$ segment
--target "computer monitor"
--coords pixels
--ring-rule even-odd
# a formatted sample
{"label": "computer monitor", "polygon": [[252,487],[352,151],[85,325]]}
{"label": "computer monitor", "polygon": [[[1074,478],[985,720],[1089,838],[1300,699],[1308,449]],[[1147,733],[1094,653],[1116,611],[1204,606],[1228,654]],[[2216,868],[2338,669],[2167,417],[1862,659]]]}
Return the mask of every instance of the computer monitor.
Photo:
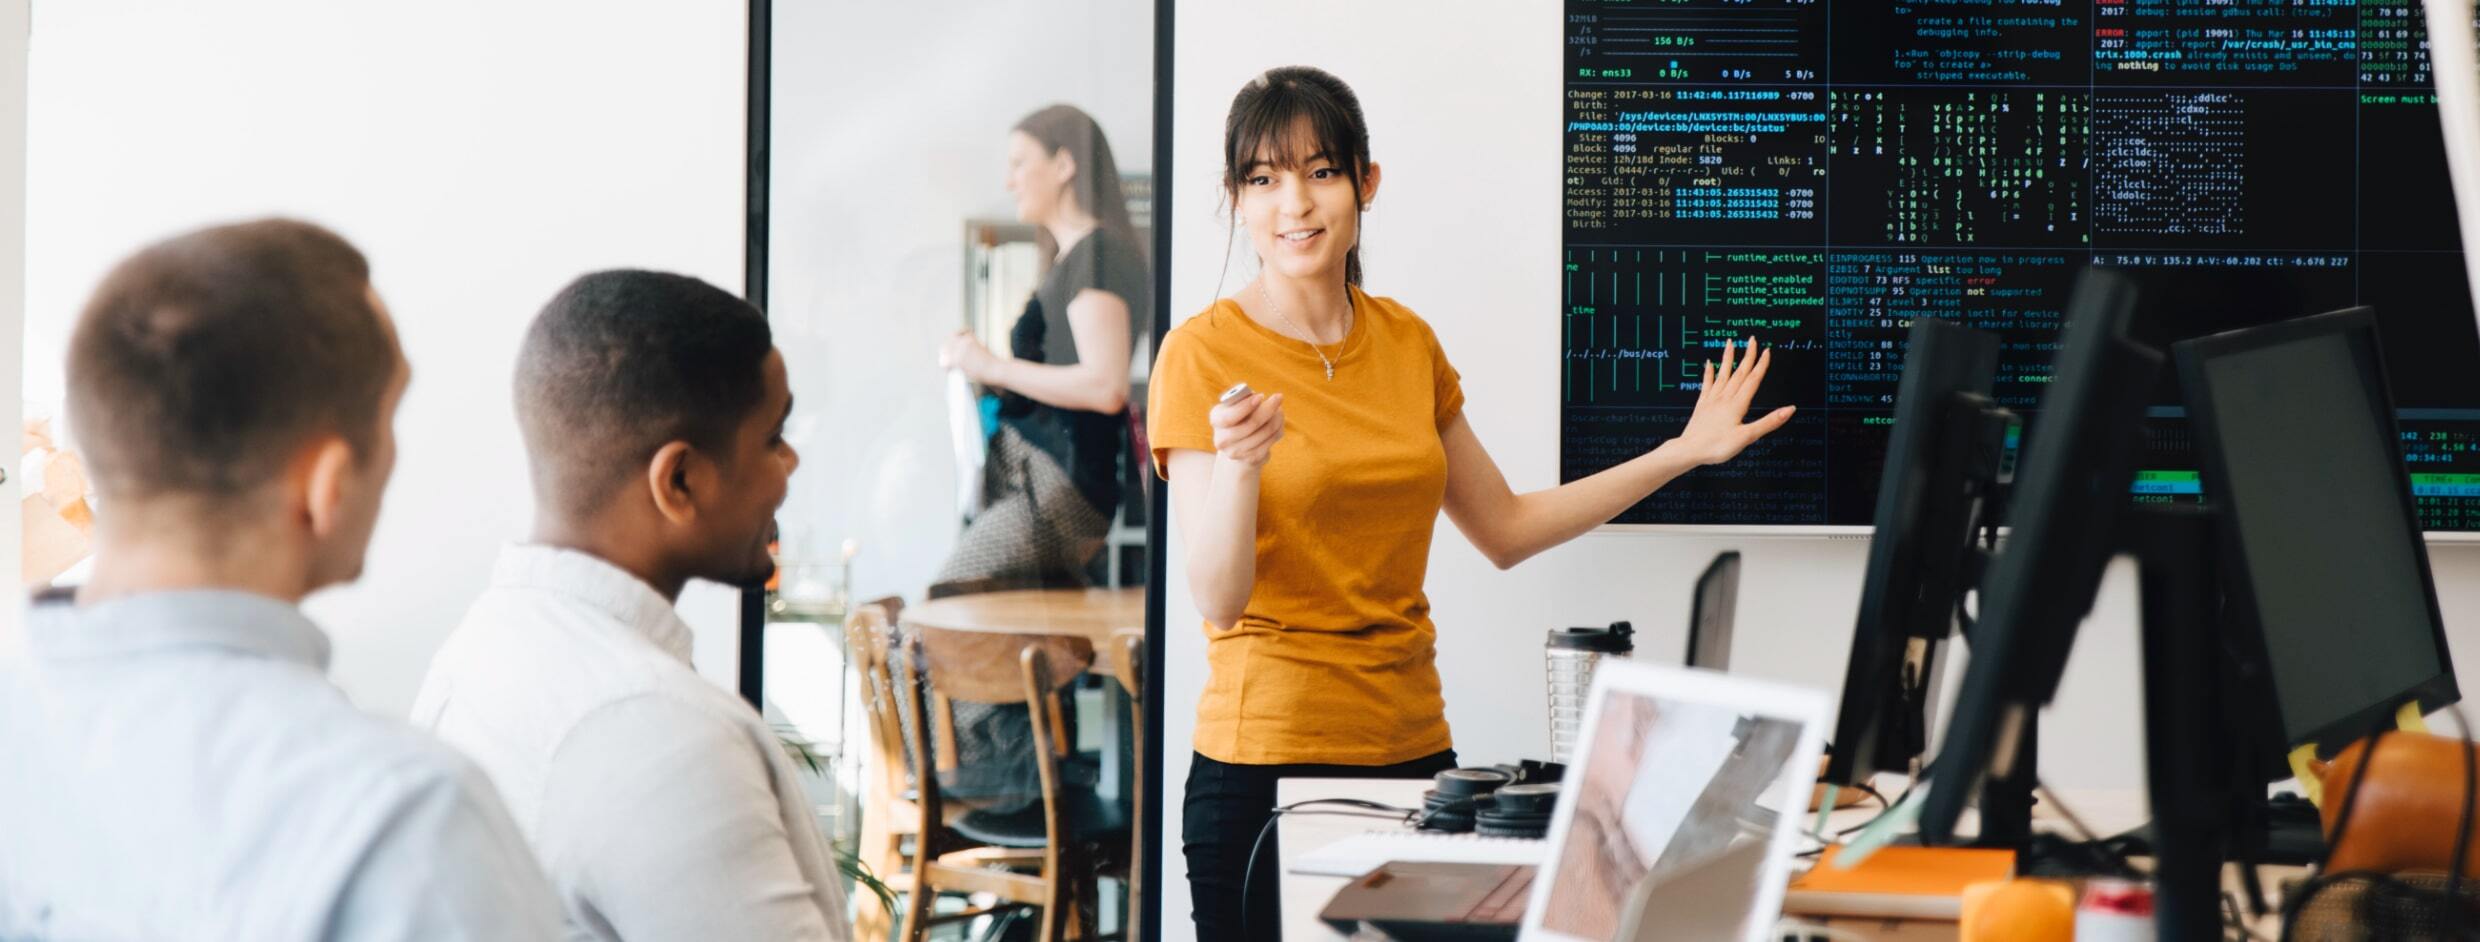
{"label": "computer monitor", "polygon": [[2410,701],[2430,711],[2460,699],[2403,455],[2371,308],[2357,308],[2186,341],[2174,348],[2201,455],[2202,484],[2216,511],[2235,647],[2263,670],[2284,748],[2314,742],[2333,749],[2370,732]]}
{"label": "computer monitor", "polygon": [[[2480,423],[2480,384],[2461,380],[2479,354],[2465,256],[2480,262],[2480,230],[2457,226],[2480,227],[2480,177],[2456,177],[2454,167],[2480,167],[2457,123],[2480,108],[2454,95],[2480,86],[2448,61],[2471,61],[2471,23],[2432,61],[2418,3],[2248,0],[1891,3],[1880,0],[1636,2],[1564,0],[1561,96],[1537,93],[1541,120],[1559,119],[1565,166],[1556,290],[1545,280],[1528,325],[1560,343],[1559,480],[1578,480],[1631,459],[1682,429],[1693,411],[1699,367],[1730,337],[1816,351],[1776,359],[1756,411],[1796,402],[1799,417],[1718,474],[1687,475],[1620,515],[1617,524],[1839,535],[1871,523],[1886,409],[1898,380],[1904,326],[1929,316],[1990,328],[2006,336],[1996,399],[2023,412],[2041,395],[2075,272],[2089,262],[2144,274],[2215,272],[2249,284],[2289,283],[2289,298],[2218,324],[2204,311],[2141,321],[2173,341],[2362,303],[2380,307],[2417,471],[2480,475]],[[2184,417],[2160,414],[2138,465],[2143,502],[2193,496],[2197,470]],[[2427,494],[2419,508],[2431,531],[2480,532],[2480,493]]]}
{"label": "computer monitor", "polygon": [[1686,667],[1728,672],[1742,555],[1736,551],[1724,551],[1713,560],[1697,581],[1688,633]]}
{"label": "computer monitor", "polygon": [[1861,604],[1851,646],[1825,781],[1858,786],[1879,771],[1906,770],[1927,746],[1927,703],[1937,646],[1951,630],[1957,598],[1967,587],[1971,532],[1980,519],[2012,416],[1990,400],[2001,345],[1996,335],[1927,317],[1911,324],[1879,489]]}
{"label": "computer monitor", "polygon": [[[2036,710],[2053,698],[2073,637],[2098,588],[2133,475],[2131,454],[2165,357],[2127,336],[2138,300],[2136,284],[2125,276],[2096,268],[2084,271],[2075,287],[2050,386],[2023,448],[2006,515],[2012,533],[1982,582],[1979,622],[1967,638],[1972,653],[1929,780],[1920,828],[1923,837],[1937,843],[1951,839],[1955,822],[1985,775],[2012,779],[2019,762],[2029,765]],[[1983,837],[2009,838],[2028,827],[2028,785],[2020,807],[1983,810]]]}

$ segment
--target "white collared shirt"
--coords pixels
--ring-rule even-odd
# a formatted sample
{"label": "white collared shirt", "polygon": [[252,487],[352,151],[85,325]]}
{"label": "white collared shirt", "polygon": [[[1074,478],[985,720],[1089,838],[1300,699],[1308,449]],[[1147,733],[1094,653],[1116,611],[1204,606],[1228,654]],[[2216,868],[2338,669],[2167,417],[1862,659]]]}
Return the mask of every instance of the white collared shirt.
{"label": "white collared shirt", "polygon": [[563,898],[572,933],[594,939],[808,940],[846,938],[840,879],[789,757],[764,721],[744,701],[697,675],[690,664],[691,634],[668,601],[630,574],[589,554],[540,546],[516,546],[502,552],[492,582],[439,652],[414,706],[414,720],[470,754],[498,786]]}
{"label": "white collared shirt", "polygon": [[329,640],[293,606],[270,598],[229,591],[182,591],[128,597],[84,608],[55,603],[30,609],[23,649],[0,657],[0,939],[398,940],[559,938],[559,915],[552,892],[486,779],[461,757],[405,724],[361,712],[326,679]]}

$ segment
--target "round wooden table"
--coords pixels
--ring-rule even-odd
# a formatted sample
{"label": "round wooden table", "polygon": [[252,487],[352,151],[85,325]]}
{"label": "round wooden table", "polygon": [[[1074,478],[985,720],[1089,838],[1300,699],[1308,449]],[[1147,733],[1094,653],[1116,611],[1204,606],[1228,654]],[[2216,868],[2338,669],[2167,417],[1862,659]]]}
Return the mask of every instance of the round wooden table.
{"label": "round wooden table", "polygon": [[1115,632],[1125,629],[1142,629],[1145,625],[1145,594],[1142,588],[1113,589],[1020,590],[957,596],[907,606],[900,617],[906,626],[959,631],[1022,635],[1052,635],[1081,637],[1098,644],[1107,642]]}
{"label": "round wooden table", "polygon": [[997,636],[987,639],[946,638],[943,646],[962,655],[961,648],[984,647],[995,657],[1003,657],[1011,670],[1023,636],[1042,636],[1080,641],[1054,653],[1054,659],[1063,656],[1091,663],[1087,669],[1099,674],[1114,674],[1115,658],[1094,656],[1094,652],[1110,650],[1114,633],[1145,628],[1145,594],[1143,588],[1022,590],[955,596],[907,606],[900,615],[903,628],[918,635],[925,630]]}

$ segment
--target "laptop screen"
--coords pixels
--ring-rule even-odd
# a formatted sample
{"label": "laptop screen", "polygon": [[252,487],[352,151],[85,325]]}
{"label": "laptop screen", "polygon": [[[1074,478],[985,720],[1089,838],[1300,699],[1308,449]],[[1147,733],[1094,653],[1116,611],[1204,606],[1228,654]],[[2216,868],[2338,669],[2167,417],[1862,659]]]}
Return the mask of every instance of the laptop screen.
{"label": "laptop screen", "polygon": [[[1545,906],[1538,906],[1539,928],[1563,938],[1619,942],[1653,912],[1664,937],[1739,938],[1772,923],[1780,891],[1766,893],[1766,882],[1782,880],[1785,869],[1771,859],[1790,850],[1774,840],[1777,829],[1795,827],[1782,813],[1810,788],[1818,746],[1797,710],[1786,716],[1706,698],[1672,697],[1613,683],[1603,697],[1580,761],[1565,776],[1565,827],[1552,854]],[[1737,680],[1696,678],[1735,687]],[[1793,762],[1805,747],[1808,761]]]}

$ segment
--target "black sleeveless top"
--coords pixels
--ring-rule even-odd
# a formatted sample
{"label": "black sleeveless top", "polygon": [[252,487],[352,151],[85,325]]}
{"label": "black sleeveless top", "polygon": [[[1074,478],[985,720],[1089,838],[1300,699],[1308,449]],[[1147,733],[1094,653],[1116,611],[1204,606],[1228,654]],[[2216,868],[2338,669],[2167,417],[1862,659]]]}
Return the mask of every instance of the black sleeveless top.
{"label": "black sleeveless top", "polygon": [[[1149,329],[1152,291],[1147,262],[1134,244],[1099,227],[1079,241],[1048,272],[1011,331],[1011,352],[1018,360],[1062,366],[1079,363],[1067,310],[1072,299],[1091,288],[1113,294],[1127,305],[1132,346],[1137,332]],[[1046,405],[1011,391],[1001,394],[1000,422],[1059,463],[1082,495],[1106,517],[1116,509],[1121,496],[1120,462],[1127,446],[1126,412],[1099,413]]]}

